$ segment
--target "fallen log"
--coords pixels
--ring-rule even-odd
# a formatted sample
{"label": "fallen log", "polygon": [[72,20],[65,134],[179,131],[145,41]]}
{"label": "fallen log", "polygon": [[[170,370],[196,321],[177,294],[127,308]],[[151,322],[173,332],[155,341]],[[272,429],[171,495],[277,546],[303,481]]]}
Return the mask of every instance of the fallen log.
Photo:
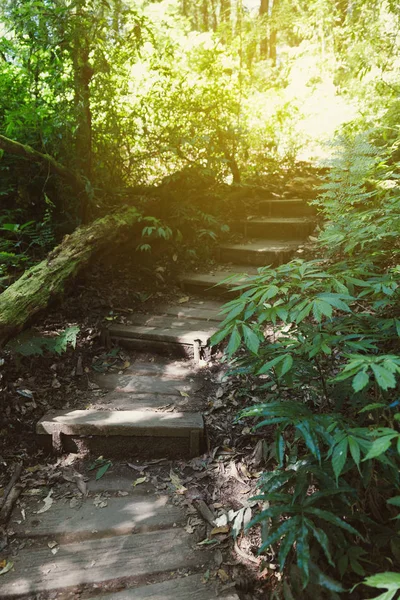
{"label": "fallen log", "polygon": [[136,223],[141,215],[134,207],[124,207],[119,211],[99,219],[89,225],[80,227],[71,234],[63,239],[62,243],[51,251],[46,259],[25,272],[20,278],[6,289],[0,296],[0,347],[17,334],[54,300],[62,297],[66,289],[77,275],[87,266],[96,253],[115,241],[120,237],[122,232]]}

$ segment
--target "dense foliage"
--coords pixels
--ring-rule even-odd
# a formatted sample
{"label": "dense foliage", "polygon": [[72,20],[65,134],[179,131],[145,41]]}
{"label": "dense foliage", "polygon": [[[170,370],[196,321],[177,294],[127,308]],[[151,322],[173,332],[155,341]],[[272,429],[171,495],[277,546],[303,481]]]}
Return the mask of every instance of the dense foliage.
{"label": "dense foliage", "polygon": [[315,201],[326,220],[319,237],[319,257],[309,261],[297,259],[276,269],[265,267],[237,288],[242,294],[225,305],[226,316],[214,344],[229,336],[227,355],[233,357],[234,373],[244,378],[255,377],[262,400],[244,410],[239,418],[251,418],[256,429],[267,427],[267,444],[273,428],[276,469],[261,476],[259,500],[266,506],[251,524],[267,523],[260,553],[277,546],[279,567],[288,574],[286,598],[297,597],[305,585],[312,595],[316,585],[324,587],[333,597],[349,588],[357,575],[362,576],[380,565],[383,570],[397,564],[400,557],[400,530],[392,521],[400,504],[400,457],[399,402],[400,364],[399,341],[400,333],[398,243],[400,196],[397,182],[400,174],[395,154],[397,143],[378,147],[379,130],[366,135],[342,136],[337,142],[336,153],[320,197]]}
{"label": "dense foliage", "polygon": [[[254,377],[265,401],[248,407],[241,416],[275,436],[276,469],[260,479],[260,500],[265,507],[253,524],[262,522],[262,554],[276,548],[279,564],[286,576],[281,588],[286,600],[314,594],[316,585],[333,598],[368,574],[367,585],[386,590],[379,598],[393,599],[399,584],[396,574],[372,576],[375,566],[392,572],[400,558],[400,534],[395,519],[400,496],[399,413],[400,333],[398,243],[400,219],[398,183],[399,173],[400,7],[394,0],[258,0],[160,0],[0,0],[0,134],[51,156],[72,174],[62,178],[42,161],[38,163],[1,151],[0,170],[0,291],[32,263],[42,259],[64,235],[79,225],[125,204],[141,204],[141,234],[135,244],[139,251],[151,251],[154,237],[166,243],[172,259],[193,257],[194,248],[227,232],[225,217],[234,210],[226,204],[226,190],[233,185],[270,184],[273,175],[290,172],[299,161],[318,163],[332,155],[328,175],[316,204],[325,223],[319,235],[319,251],[312,261],[297,260],[276,269],[265,268],[238,288],[242,295],[226,306],[226,318],[215,344],[228,337],[227,355],[234,358],[234,372],[245,379]],[[67,329],[52,350],[63,351],[77,333]],[[33,344],[41,351],[49,347],[40,339]]]}

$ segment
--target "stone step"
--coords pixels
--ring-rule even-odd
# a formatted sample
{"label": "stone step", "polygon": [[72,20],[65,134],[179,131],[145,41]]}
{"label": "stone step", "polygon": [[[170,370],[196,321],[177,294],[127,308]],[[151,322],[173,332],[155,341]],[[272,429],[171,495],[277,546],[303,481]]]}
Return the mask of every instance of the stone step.
{"label": "stone step", "polygon": [[302,242],[299,240],[281,241],[277,240],[258,240],[246,243],[221,245],[218,250],[219,262],[234,262],[238,264],[258,266],[260,267],[267,266],[278,266],[290,260]]}
{"label": "stone step", "polygon": [[237,221],[232,224],[231,229],[243,234],[247,237],[252,238],[261,238],[275,240],[303,239],[310,235],[313,231],[315,227],[315,221],[307,217],[253,217],[247,220]]}
{"label": "stone step", "polygon": [[1,600],[6,600],[26,594],[35,597],[42,593],[82,589],[82,587],[92,587],[116,581],[120,586],[136,580],[145,581],[147,577],[178,570],[194,568],[206,570],[206,563],[211,556],[193,548],[192,537],[181,528],[177,527],[172,529],[131,535],[122,535],[58,545],[57,555],[53,555],[48,545],[32,545],[20,550],[13,560],[14,568],[1,577]]}
{"label": "stone step", "polygon": [[258,271],[257,267],[246,265],[239,265],[238,264],[223,267],[219,267],[213,271],[206,273],[187,273],[181,277],[180,282],[183,289],[189,293],[198,293],[218,297],[225,297],[230,296],[234,293],[233,288],[238,285],[246,279],[246,274],[252,275],[256,275]]}
{"label": "stone step", "polygon": [[278,199],[273,199],[260,201],[258,204],[258,210],[259,214],[269,217],[298,217],[316,215],[316,209],[305,201],[305,200],[297,198],[290,198],[286,199],[280,198]]}
{"label": "stone step", "polygon": [[204,574],[195,574],[184,577],[176,578],[136,588],[126,589],[122,591],[89,598],[89,600],[189,600],[216,600],[219,598],[222,600],[239,600],[237,594],[232,591],[220,595],[212,583],[206,582]]}
{"label": "stone step", "polygon": [[218,322],[207,322],[203,320],[189,319],[182,319],[171,317],[161,317],[158,325],[136,325],[114,324],[108,328],[111,339],[123,346],[144,351],[148,350],[163,354],[171,354],[175,356],[197,357],[201,349],[207,347],[211,336],[218,328]]}
{"label": "stone step", "polygon": [[202,415],[196,412],[169,412],[130,410],[73,410],[48,413],[35,425],[39,441],[48,451],[52,447],[70,452],[89,451],[97,455],[107,454],[107,457],[124,457],[138,455],[142,456],[175,458],[188,456],[193,457],[200,454],[204,440],[204,425]]}
{"label": "stone step", "polygon": [[17,538],[48,538],[59,543],[69,543],[89,539],[107,537],[114,535],[125,535],[133,533],[142,533],[148,531],[169,529],[185,522],[185,514],[180,508],[168,503],[168,497],[142,494],[131,494],[135,489],[131,485],[135,479],[135,475],[132,471],[129,496],[119,497],[106,497],[106,506],[99,508],[94,504],[95,497],[86,497],[76,509],[69,506],[70,498],[55,501],[49,510],[42,514],[36,512],[43,506],[43,498],[30,498],[23,504],[24,515],[19,507],[15,509],[12,516],[11,524]]}

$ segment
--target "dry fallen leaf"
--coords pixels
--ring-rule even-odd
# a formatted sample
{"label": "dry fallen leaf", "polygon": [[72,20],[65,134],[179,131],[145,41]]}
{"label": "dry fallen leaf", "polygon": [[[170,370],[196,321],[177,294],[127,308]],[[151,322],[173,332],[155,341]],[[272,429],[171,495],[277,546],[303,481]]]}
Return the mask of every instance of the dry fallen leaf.
{"label": "dry fallen leaf", "polygon": [[185,296],[187,297],[181,297],[178,301],[178,303],[185,303],[189,301],[189,296]]}
{"label": "dry fallen leaf", "polygon": [[50,490],[49,494],[44,498],[43,503],[44,501],[44,506],[40,509],[38,510],[36,514],[40,514],[45,512],[49,510],[51,507],[54,501],[53,500],[51,497],[53,490]]}
{"label": "dry fallen leaf", "polygon": [[221,534],[228,534],[230,529],[228,525],[224,525],[224,526],[215,527],[211,530],[210,534],[211,536]]}
{"label": "dry fallen leaf", "polygon": [[97,508],[105,508],[107,505],[108,504],[106,499],[99,494],[95,496],[93,503]]}
{"label": "dry fallen leaf", "polygon": [[225,570],[220,568],[217,572],[217,575],[222,582],[225,583],[229,580],[229,576],[226,572]]}
{"label": "dry fallen leaf", "polygon": [[146,482],[147,481],[147,477],[145,476],[143,477],[141,477],[135,480],[132,484],[133,487],[137,487],[136,486]]}
{"label": "dry fallen leaf", "polygon": [[178,475],[171,470],[170,472],[170,476],[171,482],[175,488],[177,494],[183,494],[187,489],[182,483]]}
{"label": "dry fallen leaf", "polygon": [[8,561],[4,560],[0,562],[0,575],[6,574],[9,571],[13,568],[14,564],[12,561]]}

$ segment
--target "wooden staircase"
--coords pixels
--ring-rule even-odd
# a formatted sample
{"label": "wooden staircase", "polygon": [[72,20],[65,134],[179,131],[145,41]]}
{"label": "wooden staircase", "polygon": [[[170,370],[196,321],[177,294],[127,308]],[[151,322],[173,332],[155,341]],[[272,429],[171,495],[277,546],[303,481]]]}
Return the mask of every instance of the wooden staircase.
{"label": "wooden staircase", "polygon": [[[255,216],[232,223],[232,230],[246,238],[239,243],[221,244],[218,250],[218,263],[213,271],[205,273],[187,273],[181,279],[181,285],[190,299],[182,305],[162,306],[155,314],[133,314],[123,323],[109,325],[108,333],[113,342],[124,347],[157,355],[156,361],[134,358],[129,367],[119,374],[90,374],[92,383],[105,390],[106,394],[79,410],[68,410],[47,414],[38,422],[36,432],[42,444],[59,452],[88,450],[95,455],[132,461],[136,459],[165,457],[170,459],[195,457],[206,450],[203,416],[193,405],[205,382],[198,362],[210,352],[210,337],[218,329],[221,318],[219,312],[225,297],[232,294],[233,283],[225,280],[235,274],[255,274],[260,266],[281,264],[291,258],[314,228],[313,212],[304,200],[294,199],[260,200]],[[122,478],[109,478],[108,474],[98,482],[92,480],[78,512],[59,500],[42,516],[37,503],[15,511],[11,525],[20,548],[11,571],[1,577],[1,598],[65,598],[83,590],[85,598],[125,600],[215,600],[223,597],[227,600],[239,600],[234,590],[206,583],[215,568],[213,551],[194,543],[185,526],[185,511],[159,495],[155,489],[136,489],[126,465]],[[100,510],[96,504],[99,493],[108,495]]]}

